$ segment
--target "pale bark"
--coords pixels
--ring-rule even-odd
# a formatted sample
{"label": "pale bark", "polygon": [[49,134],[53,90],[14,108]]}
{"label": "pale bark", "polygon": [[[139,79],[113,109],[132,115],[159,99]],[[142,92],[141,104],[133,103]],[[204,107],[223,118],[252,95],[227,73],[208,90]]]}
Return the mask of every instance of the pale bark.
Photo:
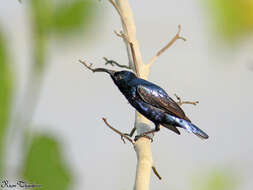
{"label": "pale bark", "polygon": [[[139,138],[135,144],[135,149],[137,156],[137,163],[135,183],[134,190],[148,190],[149,188],[151,171],[153,163],[152,157],[151,146],[151,140],[144,138]],[[139,73],[139,77],[144,78],[142,79],[147,79],[149,74],[149,67],[143,63],[138,41],[136,37],[136,28],[133,15],[128,0],[116,0],[116,4],[117,4],[121,12],[121,14],[124,20],[122,23],[124,32],[127,36],[129,40],[133,45],[134,52],[136,57],[136,62],[138,69]],[[151,129],[150,125],[150,121],[136,111],[135,126],[137,130],[138,135],[142,133]],[[125,41],[127,47],[128,55],[132,55],[131,53],[128,42],[125,40]],[[129,61],[130,65],[129,66],[134,69],[132,57],[129,56]]]}

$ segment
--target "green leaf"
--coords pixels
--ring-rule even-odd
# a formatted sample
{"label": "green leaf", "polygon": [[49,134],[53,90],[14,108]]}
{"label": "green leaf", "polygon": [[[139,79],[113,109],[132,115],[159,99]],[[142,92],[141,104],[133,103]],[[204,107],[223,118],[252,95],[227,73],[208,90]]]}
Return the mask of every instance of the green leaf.
{"label": "green leaf", "polygon": [[[53,4],[52,0],[29,0],[29,12],[32,20],[33,32],[36,34],[34,35],[45,35],[50,32],[52,22],[52,18]],[[34,36],[36,37],[38,36]]]}
{"label": "green leaf", "polygon": [[34,57],[33,64],[34,62],[32,71],[35,71],[34,75],[36,76],[40,76],[40,73],[44,70],[46,62],[45,63],[46,54],[48,47],[48,39],[49,35],[51,32],[52,19],[53,5],[53,1],[51,0],[29,0],[29,15],[31,19],[33,43],[33,55]]}
{"label": "green leaf", "polygon": [[3,161],[5,141],[7,129],[10,117],[11,108],[12,96],[12,91],[13,83],[12,74],[10,68],[10,63],[8,57],[6,46],[6,43],[2,34],[0,30],[0,177],[3,172]]}
{"label": "green leaf", "polygon": [[94,0],[74,0],[70,1],[62,0],[56,7],[54,11],[52,21],[53,19],[53,26],[52,24],[53,30],[57,33],[62,34],[66,34],[83,29],[90,24],[93,20],[95,13],[96,8]]}
{"label": "green leaf", "polygon": [[34,135],[32,138],[32,142],[25,161],[24,168],[24,178],[31,183],[41,184],[43,186],[39,189],[54,190],[65,190],[69,189],[70,185],[71,185],[72,177],[69,170],[64,161],[60,146],[58,142],[52,137],[45,135]]}
{"label": "green leaf", "polygon": [[[34,66],[35,76],[44,70],[46,62],[45,60],[46,58],[48,47],[48,42],[50,35],[54,34],[57,35],[63,35],[72,34],[72,32],[81,31],[86,28],[93,21],[95,9],[96,8],[94,0],[33,0],[29,0],[29,13],[31,18],[33,43]],[[63,39],[66,40],[66,38]]]}
{"label": "green leaf", "polygon": [[237,181],[235,177],[234,175],[233,177],[233,172],[229,171],[225,169],[214,169],[211,171],[206,175],[198,176],[195,180],[195,184],[193,189],[198,190],[231,190],[236,189],[237,185]]}
{"label": "green leaf", "polygon": [[228,40],[234,40],[237,38],[242,36],[253,32],[253,1],[228,0],[207,0],[207,5],[210,9],[211,15],[212,16],[214,21],[215,27],[224,38]]}
{"label": "green leaf", "polygon": [[30,0],[30,13],[32,18],[32,22],[34,27],[34,31],[40,35],[42,34],[46,35],[52,32],[56,34],[67,34],[77,30],[84,29],[88,24],[92,22],[95,15],[96,7],[96,3],[92,0],[70,0],[72,1],[66,0]]}

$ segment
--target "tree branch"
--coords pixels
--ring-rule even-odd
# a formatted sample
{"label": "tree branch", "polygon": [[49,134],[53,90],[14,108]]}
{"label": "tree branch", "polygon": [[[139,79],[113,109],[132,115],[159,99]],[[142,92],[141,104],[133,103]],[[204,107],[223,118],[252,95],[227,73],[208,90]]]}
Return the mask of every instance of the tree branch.
{"label": "tree branch", "polygon": [[[147,79],[149,71],[144,63],[143,65],[139,44],[136,38],[136,29],[132,12],[128,0],[115,0],[120,10],[123,28],[124,32],[120,32],[126,36],[127,36],[127,40],[123,35],[121,35],[124,39],[127,49],[128,55],[132,55],[132,57],[128,57],[131,64],[133,60],[134,65],[129,65],[137,74],[140,78]],[[148,190],[150,181],[151,170],[153,163],[151,149],[150,144],[151,146],[151,140],[144,138],[138,138],[135,144],[135,149],[137,157],[137,165],[135,183],[134,190]],[[139,135],[146,131],[150,131],[151,129],[150,125],[150,121],[136,111],[135,126],[137,130],[137,135]]]}
{"label": "tree branch", "polygon": [[81,60],[78,61],[85,66],[85,67],[93,72],[106,72],[107,70],[108,69],[100,68],[92,68],[92,65],[94,64],[90,63],[90,65],[86,64],[86,62]]}
{"label": "tree branch", "polygon": [[126,65],[122,65],[117,62],[113,60],[110,60],[105,57],[102,58],[106,61],[105,65],[110,64],[111,66],[115,66],[115,65],[121,68],[132,69],[130,67]]}
{"label": "tree branch", "polygon": [[102,118],[104,122],[108,127],[121,136],[122,141],[125,143],[124,138],[128,140],[128,141],[132,143],[133,147],[135,145],[135,141],[134,141],[129,137],[123,133],[113,127],[108,123],[106,118]]}
{"label": "tree branch", "polygon": [[138,77],[140,77],[140,74],[138,65],[136,57],[136,55],[133,44],[128,37],[128,36],[121,31],[120,32],[119,34],[117,31],[114,31],[117,36],[122,38],[129,44],[130,48],[133,61],[135,69],[135,71]]}
{"label": "tree branch", "polygon": [[[125,143],[125,142],[124,138],[128,140],[128,141],[132,143],[132,144],[134,147],[136,142],[126,135],[115,128],[113,127],[108,123],[106,118],[102,118],[104,122],[108,127],[121,136],[122,141]],[[152,169],[154,173],[158,178],[160,181],[162,178],[159,174],[155,167],[156,166],[152,166]],[[146,138],[150,140],[148,137]]]}
{"label": "tree branch", "polygon": [[169,43],[157,52],[155,56],[153,56],[148,65],[150,68],[152,65],[158,57],[170,47],[179,39],[184,40],[182,41],[186,41],[186,38],[185,38],[181,36],[180,35],[181,29],[181,25],[178,25],[178,32],[176,34]]}
{"label": "tree branch", "polygon": [[180,97],[176,94],[174,94],[176,97],[178,101],[177,104],[180,106],[184,104],[191,104],[196,106],[199,102],[200,101],[182,101]]}
{"label": "tree branch", "polygon": [[157,171],[155,167],[156,166],[152,166],[152,169],[154,173],[158,178],[160,181],[162,178]]}

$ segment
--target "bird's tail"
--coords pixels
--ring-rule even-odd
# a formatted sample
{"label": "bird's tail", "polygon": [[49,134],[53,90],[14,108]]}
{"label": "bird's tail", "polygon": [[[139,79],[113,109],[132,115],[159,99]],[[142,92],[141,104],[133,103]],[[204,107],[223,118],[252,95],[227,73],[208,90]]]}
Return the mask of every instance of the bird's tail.
{"label": "bird's tail", "polygon": [[175,124],[176,125],[183,128],[187,130],[188,132],[193,133],[202,139],[207,139],[209,137],[206,133],[190,122],[183,119],[177,118],[178,117],[169,116],[170,123],[172,119],[173,120]]}

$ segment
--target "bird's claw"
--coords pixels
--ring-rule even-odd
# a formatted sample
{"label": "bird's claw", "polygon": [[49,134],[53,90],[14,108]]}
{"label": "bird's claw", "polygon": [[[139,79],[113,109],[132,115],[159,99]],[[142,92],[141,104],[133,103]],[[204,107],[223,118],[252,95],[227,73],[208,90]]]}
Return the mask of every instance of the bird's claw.
{"label": "bird's claw", "polygon": [[141,133],[143,134],[137,135],[135,136],[134,141],[137,141],[138,139],[143,137],[148,139],[152,141],[150,142],[153,142],[153,138],[149,136],[148,137],[145,133]]}
{"label": "bird's claw", "polygon": [[124,133],[125,136],[132,137],[131,134],[127,133]]}

